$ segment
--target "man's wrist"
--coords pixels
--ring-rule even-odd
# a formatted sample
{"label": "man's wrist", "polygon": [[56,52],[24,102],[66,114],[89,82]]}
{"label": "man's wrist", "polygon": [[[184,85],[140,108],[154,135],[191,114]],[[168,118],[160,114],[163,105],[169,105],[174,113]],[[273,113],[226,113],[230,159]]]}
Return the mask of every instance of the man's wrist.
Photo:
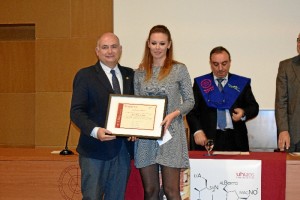
{"label": "man's wrist", "polygon": [[246,116],[244,114],[241,118],[241,121],[246,121]]}
{"label": "man's wrist", "polygon": [[195,136],[197,134],[203,133],[204,135],[204,131],[203,130],[199,130],[195,132],[194,135]]}
{"label": "man's wrist", "polygon": [[92,131],[90,135],[91,136],[97,139],[98,139],[98,138],[97,134],[99,129],[101,128],[99,127],[95,127]]}

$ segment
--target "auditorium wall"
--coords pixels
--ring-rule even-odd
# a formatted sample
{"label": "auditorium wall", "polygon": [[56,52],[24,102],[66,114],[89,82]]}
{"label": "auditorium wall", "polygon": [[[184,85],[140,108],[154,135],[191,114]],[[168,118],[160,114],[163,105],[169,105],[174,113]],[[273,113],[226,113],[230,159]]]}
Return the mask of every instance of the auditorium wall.
{"label": "auditorium wall", "polygon": [[[14,0],[2,0],[0,8],[0,120],[0,146],[35,147],[64,147],[70,118],[69,113],[72,89],[72,83],[74,75],[80,68],[94,64],[97,60],[94,51],[97,37],[102,33],[108,31],[113,31],[113,0],[28,0],[24,1]],[[70,147],[76,147],[79,133],[75,126],[71,126],[71,131],[69,143]]]}

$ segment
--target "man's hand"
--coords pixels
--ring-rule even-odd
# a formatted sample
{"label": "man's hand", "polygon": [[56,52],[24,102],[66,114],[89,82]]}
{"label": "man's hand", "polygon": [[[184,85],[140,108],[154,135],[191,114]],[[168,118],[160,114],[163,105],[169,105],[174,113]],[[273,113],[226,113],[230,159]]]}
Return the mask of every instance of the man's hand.
{"label": "man's hand", "polygon": [[207,138],[204,132],[201,130],[202,131],[197,131],[194,135],[194,139],[196,144],[199,145],[204,146],[206,144],[207,140]]}
{"label": "man's hand", "polygon": [[241,119],[244,115],[244,110],[240,108],[235,108],[233,113],[232,116],[232,120],[236,122],[241,120]]}
{"label": "man's hand", "polygon": [[129,137],[127,139],[128,141],[132,141],[133,142],[137,140],[138,138],[134,136]]}
{"label": "man's hand", "polygon": [[289,149],[290,147],[290,136],[288,131],[283,131],[279,133],[278,142],[278,148],[281,150],[279,151],[284,151]]}
{"label": "man's hand", "polygon": [[99,130],[97,132],[97,138],[101,141],[108,141],[116,139],[116,136],[111,135],[112,133],[108,130],[104,128],[99,128]]}

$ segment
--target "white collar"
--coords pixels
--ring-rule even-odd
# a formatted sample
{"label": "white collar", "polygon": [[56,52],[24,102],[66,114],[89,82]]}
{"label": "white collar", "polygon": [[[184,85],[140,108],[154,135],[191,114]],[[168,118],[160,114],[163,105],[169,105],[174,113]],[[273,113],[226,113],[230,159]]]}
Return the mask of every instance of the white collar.
{"label": "white collar", "polygon": [[114,68],[111,68],[106,65],[100,61],[99,61],[102,68],[105,72],[105,73],[110,74],[110,72],[112,69],[115,70],[116,74],[120,73],[120,71],[118,67],[118,63]]}

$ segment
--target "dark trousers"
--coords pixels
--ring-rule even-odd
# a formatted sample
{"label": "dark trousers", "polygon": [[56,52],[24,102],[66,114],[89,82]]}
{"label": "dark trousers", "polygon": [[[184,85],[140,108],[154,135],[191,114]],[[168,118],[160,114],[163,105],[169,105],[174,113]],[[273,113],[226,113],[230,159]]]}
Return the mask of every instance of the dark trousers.
{"label": "dark trousers", "polygon": [[235,131],[236,130],[230,129],[225,129],[224,131],[220,130],[217,130],[215,139],[214,143],[215,143],[213,150],[220,151],[249,151],[249,145],[248,138],[247,134],[243,134]]}
{"label": "dark trousers", "polygon": [[291,152],[300,152],[300,142],[299,142],[295,144],[293,144],[292,140],[290,146],[290,147],[288,151]]}
{"label": "dark trousers", "polygon": [[112,159],[107,161],[100,160],[89,158],[83,156],[79,156],[79,162],[81,170],[81,189],[83,197],[83,200],[124,200],[127,182],[130,174],[130,156],[124,143],[123,142],[119,155]]}

